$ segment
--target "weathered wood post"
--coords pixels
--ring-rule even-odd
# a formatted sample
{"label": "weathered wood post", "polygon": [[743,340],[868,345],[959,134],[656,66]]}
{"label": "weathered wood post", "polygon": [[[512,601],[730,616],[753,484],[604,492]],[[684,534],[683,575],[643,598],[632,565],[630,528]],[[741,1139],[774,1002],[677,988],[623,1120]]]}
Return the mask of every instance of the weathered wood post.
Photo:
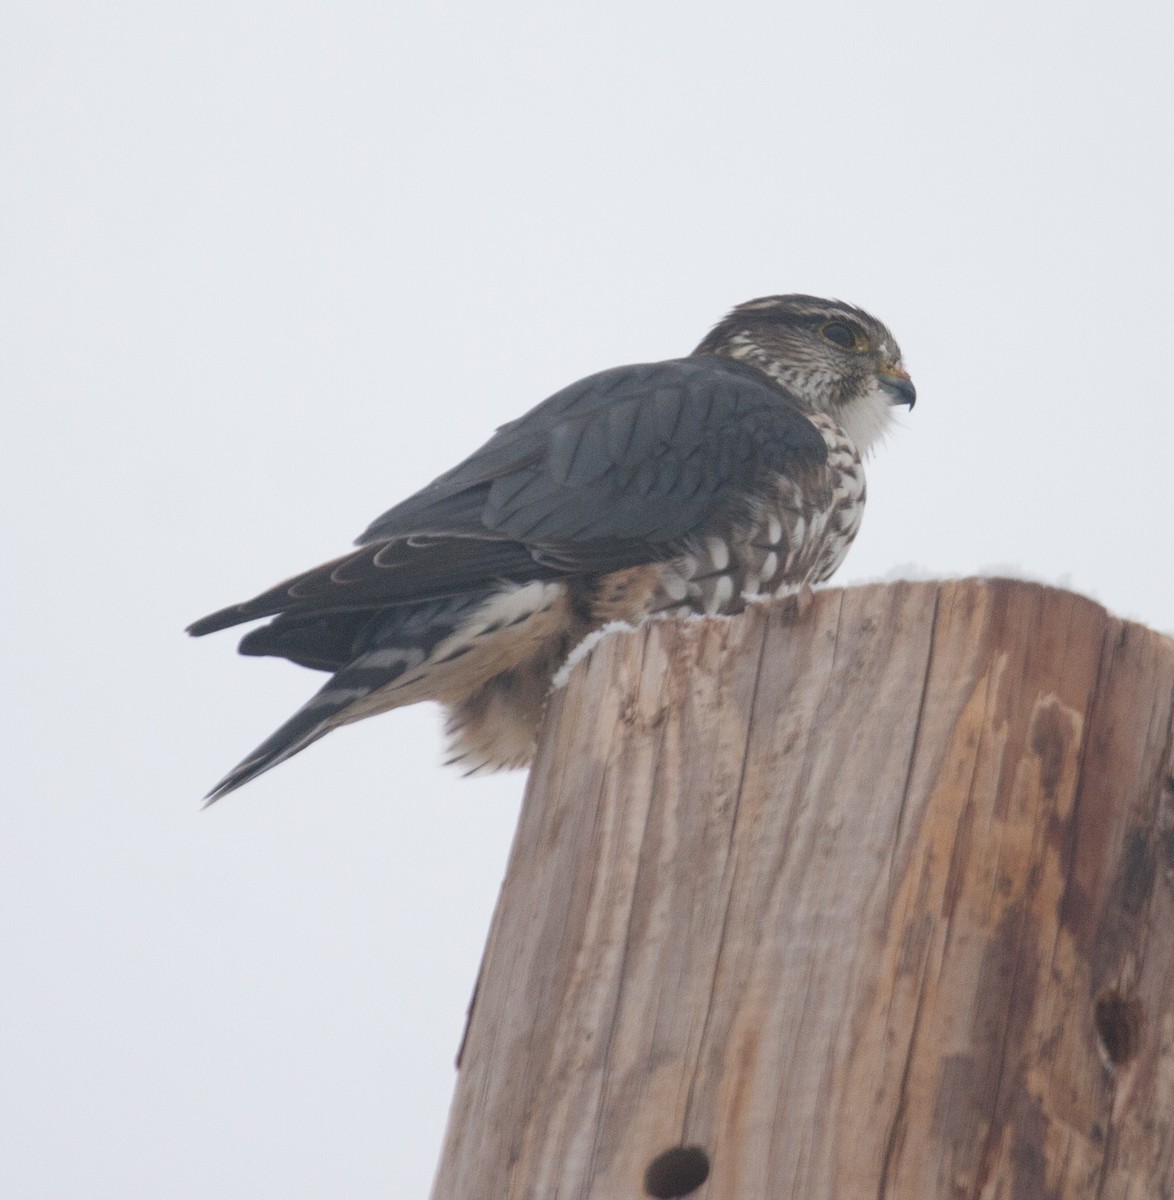
{"label": "weathered wood post", "polygon": [[710,1200],[1169,1200],[1174,1194],[1174,644],[1073,594],[1017,581],[968,581],[825,590],[797,625],[762,607],[733,620],[662,623],[604,640],[554,697],[486,953],[433,1198],[437,1200],[603,1200],[692,1194]]}

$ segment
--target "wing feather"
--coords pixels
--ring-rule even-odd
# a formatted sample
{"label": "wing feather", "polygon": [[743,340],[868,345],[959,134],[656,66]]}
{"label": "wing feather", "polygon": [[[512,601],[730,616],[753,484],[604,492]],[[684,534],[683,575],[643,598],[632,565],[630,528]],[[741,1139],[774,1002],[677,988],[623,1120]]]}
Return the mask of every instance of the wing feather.
{"label": "wing feather", "polygon": [[[347,613],[426,601],[511,580],[522,581],[632,566],[678,552],[715,525],[732,520],[774,473],[796,473],[818,468],[827,460],[824,441],[793,396],[756,369],[722,356],[702,355],[659,363],[615,368],[576,382],[501,429],[468,459],[374,521],[358,540],[358,549],[195,623],[189,630],[196,635],[264,616]],[[297,621],[298,638],[315,623]],[[314,652],[298,643],[303,659]]]}

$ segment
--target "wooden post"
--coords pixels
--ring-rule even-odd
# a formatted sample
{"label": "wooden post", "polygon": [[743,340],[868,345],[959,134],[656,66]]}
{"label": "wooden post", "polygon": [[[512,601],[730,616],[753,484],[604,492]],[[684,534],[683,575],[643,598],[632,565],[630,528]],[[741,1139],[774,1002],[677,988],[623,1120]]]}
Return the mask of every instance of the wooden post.
{"label": "wooden post", "polygon": [[966,581],[825,590],[797,623],[763,607],[732,620],[664,622],[605,639],[554,696],[485,957],[434,1193],[435,1200],[622,1200],[692,1194],[707,1200],[1171,1200],[1174,1185],[1174,643],[1075,595],[1018,581]]}

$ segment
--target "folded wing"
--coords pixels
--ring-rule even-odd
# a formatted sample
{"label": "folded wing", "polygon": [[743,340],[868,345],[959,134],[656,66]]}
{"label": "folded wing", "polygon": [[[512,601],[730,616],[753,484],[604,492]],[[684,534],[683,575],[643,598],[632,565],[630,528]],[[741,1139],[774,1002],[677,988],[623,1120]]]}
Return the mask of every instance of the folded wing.
{"label": "folded wing", "polygon": [[468,459],[374,521],[350,553],[279,584],[251,600],[211,614],[189,627],[194,636],[270,615],[277,619],[242,642],[244,653],[279,654],[310,666],[337,669],[370,615],[389,606],[418,603],[511,582],[604,572],[672,556],[712,529],[737,518],[773,474],[801,473],[826,462],[824,440],[789,394],[758,370],[724,357],[703,355],[604,371],[573,384],[501,429]]}

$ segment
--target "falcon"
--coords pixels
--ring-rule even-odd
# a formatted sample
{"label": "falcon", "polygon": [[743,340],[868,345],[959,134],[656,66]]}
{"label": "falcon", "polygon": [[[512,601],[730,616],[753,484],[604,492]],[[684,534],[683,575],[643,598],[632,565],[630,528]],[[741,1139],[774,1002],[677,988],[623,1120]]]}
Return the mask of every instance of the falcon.
{"label": "falcon", "polygon": [[351,552],[195,622],[187,631],[196,636],[267,617],[239,643],[242,654],[279,657],[330,674],[323,688],[208,793],[212,802],[288,758],[341,724],[428,699],[445,706],[452,759],[472,772],[524,766],[530,761],[551,680],[575,645],[604,626],[674,615],[736,613],[749,602],[803,591],[834,573],[857,533],[866,497],[862,461],[889,427],[895,405],[913,406],[917,394],[887,327],[857,307],[804,295],[782,295],[741,303],[685,358],[607,369],[570,385],[503,427],[470,457],[373,521]]}

